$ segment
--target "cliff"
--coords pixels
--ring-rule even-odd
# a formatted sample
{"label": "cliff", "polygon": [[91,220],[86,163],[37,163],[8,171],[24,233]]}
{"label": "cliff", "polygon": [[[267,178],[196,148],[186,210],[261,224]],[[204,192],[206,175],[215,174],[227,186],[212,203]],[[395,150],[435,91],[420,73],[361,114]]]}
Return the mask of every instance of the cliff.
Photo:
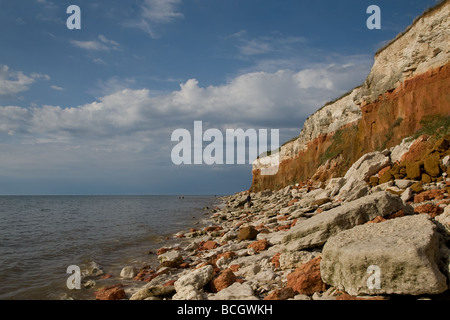
{"label": "cliff", "polygon": [[306,120],[299,136],[281,147],[279,169],[276,175],[261,175],[261,169],[269,162],[265,158],[257,159],[253,164],[253,179],[250,191],[258,191],[266,189],[279,189],[294,183],[308,180],[325,181],[333,177],[342,176],[353,163],[366,153],[392,147],[398,144],[406,137],[410,136],[423,127],[425,121],[433,117],[450,117],[450,0],[446,0],[418,17],[406,31],[400,34],[387,45],[376,53],[373,65],[369,74],[363,84],[337,100],[324,106]]}

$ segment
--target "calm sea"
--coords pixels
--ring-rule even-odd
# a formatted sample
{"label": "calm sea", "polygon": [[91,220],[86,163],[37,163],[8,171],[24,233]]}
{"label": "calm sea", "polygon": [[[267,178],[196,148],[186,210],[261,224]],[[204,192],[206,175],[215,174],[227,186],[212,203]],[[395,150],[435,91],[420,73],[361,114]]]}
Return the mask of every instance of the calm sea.
{"label": "calm sea", "polygon": [[175,196],[0,196],[0,299],[38,299],[51,300],[68,298],[85,299],[81,292],[87,290],[67,290],[66,281],[69,276],[66,272],[68,266],[77,265],[83,270],[93,261],[99,264],[105,272],[118,276],[123,266],[130,265],[140,266],[151,262],[156,256],[148,253],[177,240],[167,240],[166,237],[195,226],[206,218],[204,208],[219,205],[219,201],[213,196],[185,196],[183,200]]}

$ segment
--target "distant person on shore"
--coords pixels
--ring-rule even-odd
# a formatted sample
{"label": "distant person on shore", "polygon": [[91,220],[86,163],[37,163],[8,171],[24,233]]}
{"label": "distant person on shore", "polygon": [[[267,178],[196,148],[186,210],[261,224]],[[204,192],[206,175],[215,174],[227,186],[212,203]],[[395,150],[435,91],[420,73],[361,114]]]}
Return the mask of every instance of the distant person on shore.
{"label": "distant person on shore", "polygon": [[251,197],[249,193],[247,197],[247,202],[248,206],[251,206]]}

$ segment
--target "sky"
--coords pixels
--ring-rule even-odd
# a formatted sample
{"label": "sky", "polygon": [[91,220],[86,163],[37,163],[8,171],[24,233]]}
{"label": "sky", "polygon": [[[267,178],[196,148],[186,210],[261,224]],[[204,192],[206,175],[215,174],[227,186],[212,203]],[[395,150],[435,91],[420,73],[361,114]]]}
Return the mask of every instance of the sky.
{"label": "sky", "polygon": [[[103,0],[99,1],[61,0],[0,0],[0,195],[63,195],[230,194],[248,189],[252,185],[251,161],[241,164],[174,164],[172,151],[180,141],[172,141],[172,132],[183,128],[194,136],[194,121],[202,121],[203,130],[216,129],[225,136],[226,129],[259,129],[278,130],[280,144],[298,135],[305,120],[327,102],[360,85],[368,75],[376,51],[408,26],[426,9],[436,4],[436,0],[173,0]],[[370,5],[380,6],[381,29],[369,29],[366,24],[371,14],[366,12]],[[80,29],[69,29],[66,21],[74,17],[66,8],[76,4],[80,9]],[[201,147],[205,148],[210,143],[205,141]]]}

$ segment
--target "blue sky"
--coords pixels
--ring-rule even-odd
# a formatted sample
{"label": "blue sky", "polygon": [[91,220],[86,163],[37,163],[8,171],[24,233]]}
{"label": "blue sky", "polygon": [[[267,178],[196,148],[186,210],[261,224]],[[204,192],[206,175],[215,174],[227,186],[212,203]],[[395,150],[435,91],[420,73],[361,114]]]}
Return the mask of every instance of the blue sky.
{"label": "blue sky", "polygon": [[[374,52],[404,29],[427,8],[435,4],[437,0],[404,0],[392,1],[340,0],[144,0],[120,1],[0,0],[0,194],[228,194],[248,189],[251,183],[251,165],[173,165],[170,152],[176,143],[171,141],[171,134],[177,127],[193,131],[194,120],[202,121],[205,129],[280,129],[280,144],[299,134],[304,120],[326,103],[362,83],[370,70]],[[368,30],[366,8],[373,3],[381,8],[381,30]],[[81,10],[81,30],[68,30],[66,8],[77,4]]]}

